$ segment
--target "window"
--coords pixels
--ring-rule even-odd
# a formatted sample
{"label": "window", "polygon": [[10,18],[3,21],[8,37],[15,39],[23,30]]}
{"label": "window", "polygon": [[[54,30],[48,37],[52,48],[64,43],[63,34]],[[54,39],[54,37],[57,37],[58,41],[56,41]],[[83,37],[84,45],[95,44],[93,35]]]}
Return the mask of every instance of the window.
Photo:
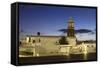
{"label": "window", "polygon": [[33,43],[35,43],[35,40],[33,40]]}

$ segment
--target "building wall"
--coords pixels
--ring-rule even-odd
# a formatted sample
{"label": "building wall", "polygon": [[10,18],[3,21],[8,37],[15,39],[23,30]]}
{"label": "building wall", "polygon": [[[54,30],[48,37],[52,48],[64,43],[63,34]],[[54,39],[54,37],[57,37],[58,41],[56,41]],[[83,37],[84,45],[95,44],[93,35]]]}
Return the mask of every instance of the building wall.
{"label": "building wall", "polygon": [[[76,54],[91,53],[97,52],[96,51],[96,44],[94,43],[81,43],[83,44],[72,46],[74,45],[61,45],[57,43],[61,37],[60,36],[54,37],[56,36],[52,37],[46,37],[48,36],[44,37],[46,36],[42,37],[34,36],[32,37],[26,37],[24,40],[25,44],[22,45],[24,46],[20,46],[19,49],[20,51],[18,52],[23,51],[29,52],[27,51],[33,52],[33,56],[38,56],[36,55],[40,56],[38,55],[42,56],[55,55],[63,55]],[[35,41],[35,42],[32,41],[36,40]]]}
{"label": "building wall", "polygon": [[[59,48],[58,43],[57,45],[57,41],[59,41],[60,37],[59,36],[57,37],[40,37],[36,36],[34,37],[30,37],[30,41],[29,42],[29,37],[26,38],[26,43],[28,44],[24,46],[37,46],[38,47],[37,50],[39,47],[40,51],[44,50],[49,53],[52,52],[53,53],[54,52],[58,52]],[[35,41],[35,42],[32,41],[36,40]],[[40,43],[39,41],[40,39]]]}

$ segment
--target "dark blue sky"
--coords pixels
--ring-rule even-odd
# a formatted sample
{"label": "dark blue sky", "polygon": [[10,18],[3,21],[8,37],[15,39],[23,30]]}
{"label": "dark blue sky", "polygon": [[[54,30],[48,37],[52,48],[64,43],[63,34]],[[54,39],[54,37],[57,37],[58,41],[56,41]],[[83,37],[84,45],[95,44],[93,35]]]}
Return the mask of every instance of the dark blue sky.
{"label": "dark blue sky", "polygon": [[67,22],[69,18],[69,17],[73,17],[73,18],[75,22],[75,29],[86,29],[95,30],[96,26],[95,27],[96,23],[96,10],[92,8],[85,8],[69,7],[64,7],[48,6],[43,6],[27,5],[20,5],[19,8],[19,21],[20,31],[23,31],[23,33],[30,34],[36,34],[37,32],[41,32],[41,34],[48,35],[61,35],[62,33],[57,30],[62,29],[68,28],[67,27],[68,22],[67,24]]}

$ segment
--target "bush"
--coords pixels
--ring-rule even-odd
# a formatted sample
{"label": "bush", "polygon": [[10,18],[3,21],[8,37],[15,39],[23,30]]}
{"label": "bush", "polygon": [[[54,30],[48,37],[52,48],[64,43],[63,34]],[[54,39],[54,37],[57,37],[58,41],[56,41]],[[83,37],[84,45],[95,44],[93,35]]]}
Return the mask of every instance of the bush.
{"label": "bush", "polygon": [[60,44],[68,44],[65,36],[62,36],[60,40],[59,41]]}

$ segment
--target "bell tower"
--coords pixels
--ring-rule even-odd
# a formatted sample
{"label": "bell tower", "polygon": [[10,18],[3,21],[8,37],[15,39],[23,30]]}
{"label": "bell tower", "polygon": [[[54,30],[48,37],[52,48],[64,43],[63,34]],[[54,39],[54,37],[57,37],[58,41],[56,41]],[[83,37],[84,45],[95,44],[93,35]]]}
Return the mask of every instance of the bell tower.
{"label": "bell tower", "polygon": [[74,21],[72,17],[70,17],[68,21],[67,34],[67,38],[68,44],[72,46],[76,45],[76,38],[74,28]]}

